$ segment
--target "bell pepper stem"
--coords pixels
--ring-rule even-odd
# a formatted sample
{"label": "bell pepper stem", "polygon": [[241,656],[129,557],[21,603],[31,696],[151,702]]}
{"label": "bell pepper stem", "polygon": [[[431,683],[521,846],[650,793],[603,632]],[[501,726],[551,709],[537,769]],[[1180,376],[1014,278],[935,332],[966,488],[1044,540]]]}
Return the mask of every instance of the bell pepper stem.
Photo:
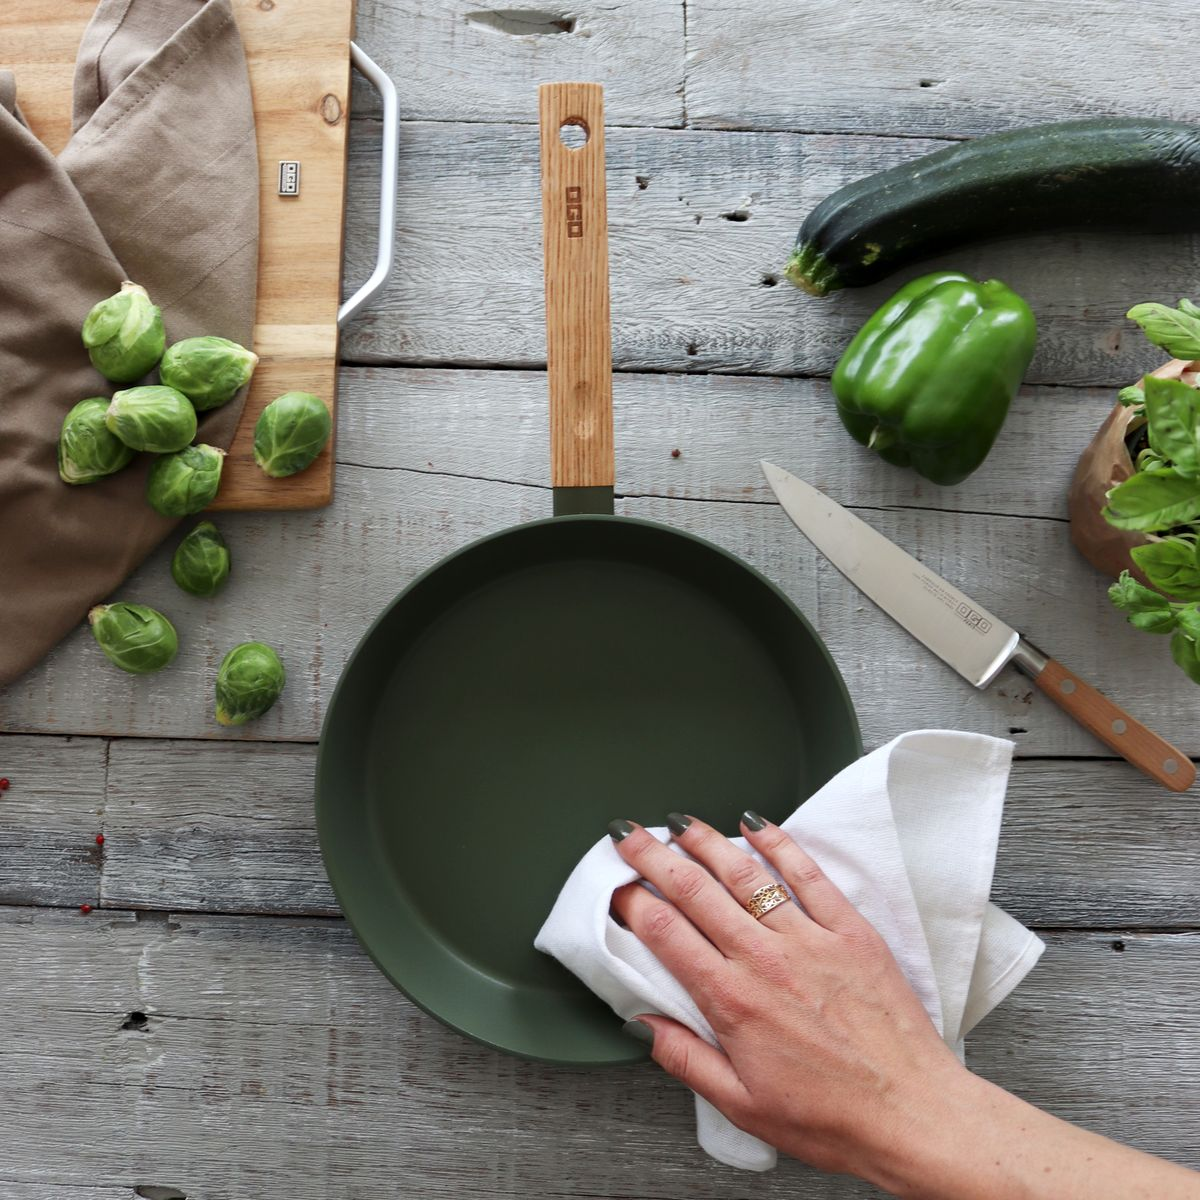
{"label": "bell pepper stem", "polygon": [[867,444],[868,448],[877,452],[889,448],[896,440],[895,432],[881,425],[876,425],[871,433]]}

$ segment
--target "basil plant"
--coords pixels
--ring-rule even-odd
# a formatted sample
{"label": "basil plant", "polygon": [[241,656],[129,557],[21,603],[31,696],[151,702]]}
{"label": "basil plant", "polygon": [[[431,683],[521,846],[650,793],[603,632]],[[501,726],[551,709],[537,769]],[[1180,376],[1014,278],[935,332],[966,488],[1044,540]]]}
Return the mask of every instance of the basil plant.
{"label": "basil plant", "polygon": [[[1125,612],[1130,623],[1146,632],[1169,635],[1173,660],[1194,681],[1200,684],[1200,390],[1183,381],[1146,376],[1142,383],[1122,390],[1120,401],[1138,408],[1131,429],[1136,473],[1109,491],[1104,516],[1115,527],[1144,534],[1148,541],[1130,550],[1132,560],[1153,587],[1145,587],[1126,570],[1108,592],[1113,603]],[[1159,304],[1138,304],[1127,314],[1139,324],[1150,341],[1174,356],[1188,361],[1200,360],[1200,307],[1183,299],[1175,309]]]}

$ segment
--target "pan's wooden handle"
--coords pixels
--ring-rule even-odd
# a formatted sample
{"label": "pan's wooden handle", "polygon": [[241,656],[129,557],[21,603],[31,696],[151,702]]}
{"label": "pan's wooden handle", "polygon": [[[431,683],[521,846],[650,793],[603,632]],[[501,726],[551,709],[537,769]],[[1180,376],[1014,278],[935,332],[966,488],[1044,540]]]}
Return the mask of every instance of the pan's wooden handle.
{"label": "pan's wooden handle", "polygon": [[1094,688],[1070,672],[1057,661],[1051,658],[1035,677],[1037,687],[1077,721],[1133,765],[1172,791],[1185,792],[1192,784],[1196,775],[1195,766],[1186,755],[1143,725]]}
{"label": "pan's wooden handle", "polygon": [[[602,86],[584,83],[552,83],[539,87],[540,137],[552,483],[555,488],[612,487],[614,479],[611,346]],[[587,138],[577,149],[567,145],[559,132],[566,126],[578,127],[570,132]]]}

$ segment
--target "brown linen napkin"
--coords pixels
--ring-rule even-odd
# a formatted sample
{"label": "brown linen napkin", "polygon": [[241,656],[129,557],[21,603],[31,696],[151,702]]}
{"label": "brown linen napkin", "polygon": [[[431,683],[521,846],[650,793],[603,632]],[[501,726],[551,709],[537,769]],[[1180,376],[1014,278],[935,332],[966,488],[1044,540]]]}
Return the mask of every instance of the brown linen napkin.
{"label": "brown linen napkin", "polygon": [[[162,310],[168,341],[212,333],[251,345],[255,306],[258,236],[258,164],[249,79],[229,0],[101,0],[80,45],[75,75],[73,136],[57,159],[31,134],[16,106],[20,81],[0,70],[0,587],[0,686],[19,677],[86,616],[87,609],[117,587],[175,525],[151,511],[143,498],[149,455],[109,479],[88,485],[66,486],[57,475],[57,439],[63,417],[78,400],[115,390],[91,366],[79,333],[89,308],[131,279],[145,287]],[[202,417],[196,440],[228,448],[240,417],[241,398]]]}

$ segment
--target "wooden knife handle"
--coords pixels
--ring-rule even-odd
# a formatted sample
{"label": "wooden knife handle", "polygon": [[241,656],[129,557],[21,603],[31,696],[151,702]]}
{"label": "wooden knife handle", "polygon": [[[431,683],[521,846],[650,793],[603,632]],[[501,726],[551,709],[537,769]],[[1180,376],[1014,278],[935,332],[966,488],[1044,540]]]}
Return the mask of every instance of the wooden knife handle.
{"label": "wooden knife handle", "polygon": [[1038,688],[1078,722],[1133,765],[1172,791],[1183,792],[1191,786],[1196,776],[1195,766],[1187,756],[1136,720],[1100,692],[1070,672],[1059,662],[1051,658],[1033,680]]}
{"label": "wooden knife handle", "polygon": [[[614,481],[611,342],[605,168],[603,90],[599,83],[554,83],[539,86],[539,102],[547,351],[550,409],[551,475],[554,488],[611,487]],[[575,149],[565,144],[559,131],[565,126],[576,126],[587,140]]]}

